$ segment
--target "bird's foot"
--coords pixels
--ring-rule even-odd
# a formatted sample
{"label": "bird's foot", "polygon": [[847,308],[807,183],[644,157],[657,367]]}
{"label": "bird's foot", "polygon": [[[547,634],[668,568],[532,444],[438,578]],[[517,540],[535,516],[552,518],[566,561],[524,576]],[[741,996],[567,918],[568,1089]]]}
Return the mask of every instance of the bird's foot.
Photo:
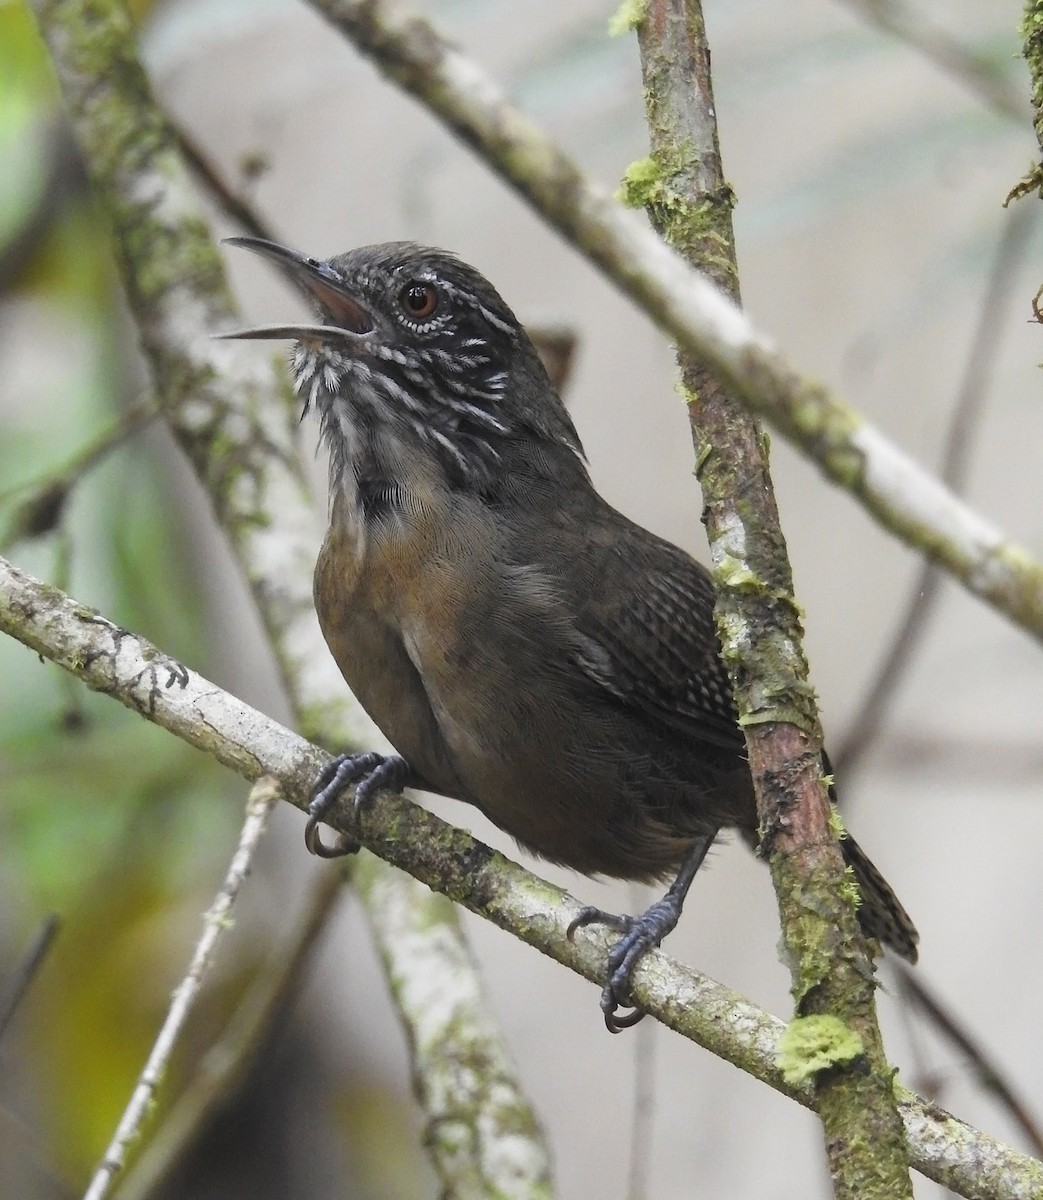
{"label": "bird's foot", "polygon": [[337,802],[346,787],[355,784],[353,807],[356,814],[371,801],[379,789],[400,790],[409,777],[409,769],[405,760],[396,755],[385,756],[374,751],[360,754],[346,754],[333,758],[316,780],[309,805],[309,817],[305,831],[305,844],[310,852],[320,857],[333,858],[357,852],[360,847],[356,840],[341,833],[333,845],[323,843],[319,830],[320,824]]}
{"label": "bird's foot", "polygon": [[[602,991],[600,1003],[608,1030],[617,1033],[638,1023],[646,1013],[635,1005],[630,995],[630,987],[633,970],[647,951],[658,946],[662,940],[676,925],[680,916],[683,899],[669,892],[640,916],[634,917],[624,914],[612,914],[592,906],[585,907],[568,927],[567,936],[571,941],[577,929],[592,924],[605,924],[621,933],[622,937],[610,949],[607,960],[607,981]],[[619,1008],[631,1008],[631,1012],[617,1016]]]}

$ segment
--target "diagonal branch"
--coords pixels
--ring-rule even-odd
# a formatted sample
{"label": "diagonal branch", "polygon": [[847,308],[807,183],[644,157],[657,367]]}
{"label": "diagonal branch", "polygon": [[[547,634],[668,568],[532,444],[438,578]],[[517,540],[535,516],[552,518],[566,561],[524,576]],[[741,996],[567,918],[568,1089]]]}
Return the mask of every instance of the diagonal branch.
{"label": "diagonal branch", "polygon": [[[103,693],[211,755],[250,782],[268,774],[278,781],[283,798],[304,810],[315,774],[330,760],[326,753],[162,653],[152,645],[0,558],[0,629],[79,678],[87,686]],[[384,793],[357,825],[346,816],[349,805],[330,815],[335,825],[384,859],[595,983],[600,983],[611,933],[590,928],[570,943],[565,930],[581,908],[574,898],[402,797]],[[727,988],[655,950],[634,971],[633,997],[662,1023],[800,1103],[811,1105],[810,1088],[787,1084],[774,1059],[785,1024]],[[913,1166],[929,1178],[975,1200],[1027,1200],[1043,1193],[1043,1164],[1006,1146],[911,1093],[900,1091],[900,1105]]]}
{"label": "diagonal branch", "polygon": [[6,982],[0,1000],[0,1040],[2,1040],[10,1023],[32,984],[51,949],[60,927],[60,921],[56,913],[50,913],[44,919],[24,959]]}
{"label": "diagonal branch", "polygon": [[21,539],[38,537],[51,532],[60,524],[70,494],[77,483],[109,454],[158,417],[158,413],[149,400],[132,404],[110,429],[95,438],[58,468],[24,486],[0,492],[0,506],[7,504],[22,493],[26,493],[19,501],[7,528],[0,536],[0,551],[6,552]]}
{"label": "diagonal branch", "polygon": [[507,101],[497,83],[418,15],[390,0],[311,0],[378,68],[425,105],[470,146],[570,242],[583,252],[690,354],[705,361],[732,393],[786,436],[834,482],[854,495],[886,529],[935,560],[974,593],[1039,639],[1043,639],[1043,565],[959,499],[811,376],[801,375],[726,296],[672,253],[646,225],[590,180],[540,130]]}

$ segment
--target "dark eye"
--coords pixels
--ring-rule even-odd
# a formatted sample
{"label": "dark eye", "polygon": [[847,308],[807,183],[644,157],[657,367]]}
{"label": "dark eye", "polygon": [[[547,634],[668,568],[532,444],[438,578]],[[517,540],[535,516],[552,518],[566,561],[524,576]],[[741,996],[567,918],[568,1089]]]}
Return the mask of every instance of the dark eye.
{"label": "dark eye", "polygon": [[402,290],[399,295],[399,301],[406,313],[411,317],[418,320],[426,320],[434,314],[438,306],[439,300],[439,294],[437,288],[429,282],[411,281]]}

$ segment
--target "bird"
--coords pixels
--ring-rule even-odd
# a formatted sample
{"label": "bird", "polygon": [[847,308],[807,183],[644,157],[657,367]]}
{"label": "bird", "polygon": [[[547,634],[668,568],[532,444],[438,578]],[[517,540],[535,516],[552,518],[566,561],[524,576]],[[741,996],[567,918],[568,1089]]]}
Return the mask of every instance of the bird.
{"label": "bird", "polygon": [[[252,327],[222,336],[292,341],[292,380],[304,412],[317,414],[329,458],[330,523],[314,571],[314,603],[324,638],[349,688],[397,751],[338,755],[316,783],[306,839],[314,853],[337,853],[319,838],[319,822],[351,783],[357,808],[369,804],[380,789],[417,788],[473,804],[529,852],[587,875],[650,882],[672,880],[665,895],[637,918],[586,907],[568,929],[603,921],[621,933],[610,949],[601,1005],[608,1028],[616,1033],[644,1015],[630,1000],[630,977],[639,959],[675,926],[694,876],[721,829],[735,828],[756,844],[758,819],[753,784],[730,682],[718,651],[712,577],[692,556],[622,515],[595,490],[578,433],[521,323],[485,276],[452,253],[406,241],[372,245],[320,260],[265,239],[244,236],[225,240],[271,260],[310,302],[315,321]],[[892,890],[852,837],[844,836],[840,848],[860,887],[862,930],[914,963],[918,932]]]}

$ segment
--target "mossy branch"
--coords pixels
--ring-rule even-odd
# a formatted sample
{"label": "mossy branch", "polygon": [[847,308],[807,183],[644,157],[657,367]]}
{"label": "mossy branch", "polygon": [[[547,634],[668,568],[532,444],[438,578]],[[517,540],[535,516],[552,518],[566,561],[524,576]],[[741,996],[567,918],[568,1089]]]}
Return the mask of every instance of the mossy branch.
{"label": "mossy branch", "polygon": [[[1022,21],[1023,56],[1028,67],[1031,87],[1030,94],[1033,126],[1038,145],[1043,152],[1043,0],[1026,0]],[[1007,201],[1027,195],[1033,191],[1043,198],[1043,162],[1036,164],[1024,179],[1017,184],[1008,197]]]}
{"label": "mossy branch", "polygon": [[[705,503],[704,514],[718,588],[717,619],[723,652],[744,729],[757,798],[764,853],[772,870],[797,1014],[780,1047],[787,1079],[812,1083],[836,1197],[885,1200],[912,1195],[903,1133],[876,1017],[871,958],[859,932],[821,768],[821,732],[802,641],[803,634],[769,469],[767,444],[758,426],[701,360],[682,350],[678,356]],[[627,174],[628,199],[643,202],[660,234],[682,256],[737,302],[739,290],[731,216],[732,193],[724,177],[718,141],[708,47],[699,0],[651,0],[638,32],[652,158]]]}

